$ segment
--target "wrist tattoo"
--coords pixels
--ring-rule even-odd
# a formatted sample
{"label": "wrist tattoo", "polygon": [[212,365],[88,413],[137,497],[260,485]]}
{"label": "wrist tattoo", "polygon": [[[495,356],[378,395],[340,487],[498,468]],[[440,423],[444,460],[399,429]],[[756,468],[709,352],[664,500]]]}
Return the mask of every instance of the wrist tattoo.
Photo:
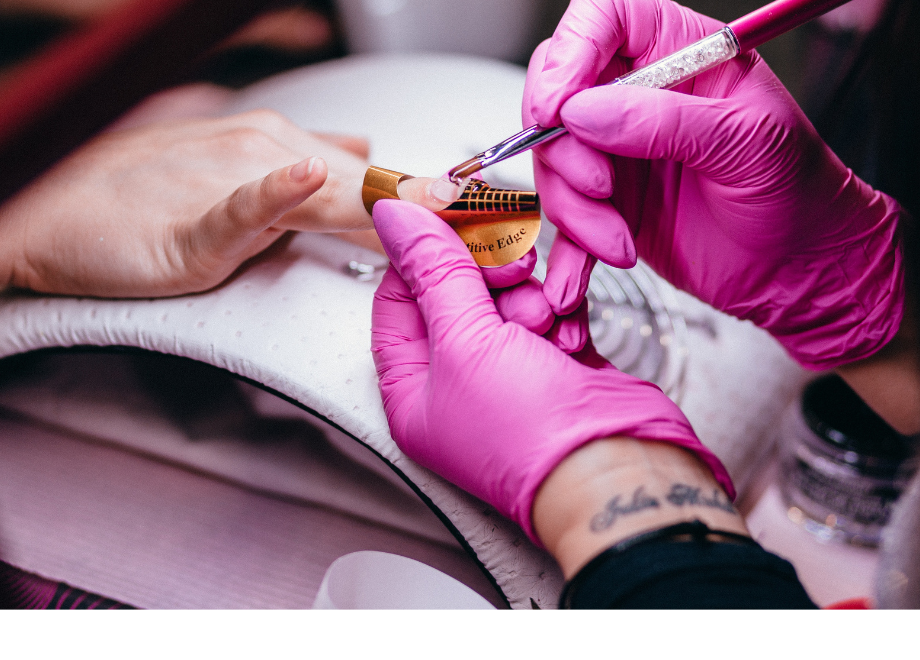
{"label": "wrist tattoo", "polygon": [[[639,486],[633,492],[630,500],[624,501],[622,495],[617,495],[607,502],[603,510],[592,517],[590,524],[591,531],[596,533],[604,531],[612,527],[621,516],[634,514],[649,509],[658,508],[663,504],[660,500],[645,493],[644,486]],[[711,496],[704,495],[701,488],[679,483],[675,483],[664,498],[665,502],[675,507],[696,506],[715,508],[731,513],[736,513],[735,508],[724,493],[720,492],[718,488],[713,488]]]}
{"label": "wrist tattoo", "polygon": [[607,529],[612,526],[621,515],[629,515],[650,508],[657,508],[661,505],[658,500],[645,494],[643,485],[634,490],[631,502],[621,505],[621,495],[616,496],[608,502],[603,511],[597,514],[591,519],[590,528],[593,532],[599,532]]}
{"label": "wrist tattoo", "polygon": [[701,506],[712,508],[717,508],[730,513],[735,513],[735,508],[724,493],[720,493],[719,488],[712,488],[712,497],[707,497],[702,494],[702,489],[684,484],[676,483],[672,487],[665,499],[669,502],[679,507],[684,505]]}

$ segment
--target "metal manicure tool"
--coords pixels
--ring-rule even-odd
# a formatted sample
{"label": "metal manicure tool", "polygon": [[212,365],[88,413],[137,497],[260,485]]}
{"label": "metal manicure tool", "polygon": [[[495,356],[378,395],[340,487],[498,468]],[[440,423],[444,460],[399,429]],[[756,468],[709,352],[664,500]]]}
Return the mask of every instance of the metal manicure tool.
{"label": "metal manicure tool", "polygon": [[[630,85],[664,89],[672,88],[763,43],[843,4],[849,0],[778,0],[730,23],[723,29],[673,54],[607,83],[611,85]],[[487,167],[524,152],[567,132],[564,127],[545,128],[535,125],[526,129],[451,169],[448,174],[451,180],[456,183]]]}

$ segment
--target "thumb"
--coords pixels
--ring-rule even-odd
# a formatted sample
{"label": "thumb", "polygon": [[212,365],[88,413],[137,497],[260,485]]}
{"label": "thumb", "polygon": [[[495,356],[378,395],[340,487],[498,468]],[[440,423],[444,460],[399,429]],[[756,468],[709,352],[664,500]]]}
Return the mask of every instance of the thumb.
{"label": "thumb", "polygon": [[503,323],[498,313],[478,267],[460,237],[442,220],[432,212],[418,205],[397,200],[381,200],[374,205],[373,216],[375,227],[391,263],[406,284],[416,300],[427,326],[431,345],[458,333],[489,331]]}
{"label": "thumb", "polygon": [[280,236],[280,232],[265,232],[285,214],[304,201],[323,186],[328,172],[326,163],[320,157],[313,157],[290,166],[273,171],[261,179],[244,184],[215,206],[196,223],[188,233],[187,249],[201,260],[213,259],[224,260],[240,257],[244,260],[260,252]]}

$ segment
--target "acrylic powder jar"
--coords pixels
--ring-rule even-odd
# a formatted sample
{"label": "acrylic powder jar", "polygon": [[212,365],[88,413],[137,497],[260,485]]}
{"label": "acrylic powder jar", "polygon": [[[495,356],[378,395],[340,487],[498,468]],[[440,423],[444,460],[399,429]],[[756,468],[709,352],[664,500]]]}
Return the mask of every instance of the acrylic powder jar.
{"label": "acrylic powder jar", "polygon": [[821,538],[872,546],[878,545],[883,528],[889,519],[892,507],[916,470],[915,439],[898,434],[874,412],[836,374],[816,379],[805,390],[801,398],[787,409],[780,427],[780,484],[790,518]]}

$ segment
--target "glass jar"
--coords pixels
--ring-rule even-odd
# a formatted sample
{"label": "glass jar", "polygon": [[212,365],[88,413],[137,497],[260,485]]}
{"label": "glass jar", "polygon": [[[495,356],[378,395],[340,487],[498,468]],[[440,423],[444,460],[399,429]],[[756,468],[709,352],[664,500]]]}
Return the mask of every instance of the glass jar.
{"label": "glass jar", "polygon": [[898,434],[860,399],[839,376],[830,375],[815,380],[805,389],[801,398],[788,408],[780,427],[780,484],[790,518],[825,540],[840,540],[870,546],[879,544],[881,531],[889,519],[892,507],[916,470],[915,439]]}

